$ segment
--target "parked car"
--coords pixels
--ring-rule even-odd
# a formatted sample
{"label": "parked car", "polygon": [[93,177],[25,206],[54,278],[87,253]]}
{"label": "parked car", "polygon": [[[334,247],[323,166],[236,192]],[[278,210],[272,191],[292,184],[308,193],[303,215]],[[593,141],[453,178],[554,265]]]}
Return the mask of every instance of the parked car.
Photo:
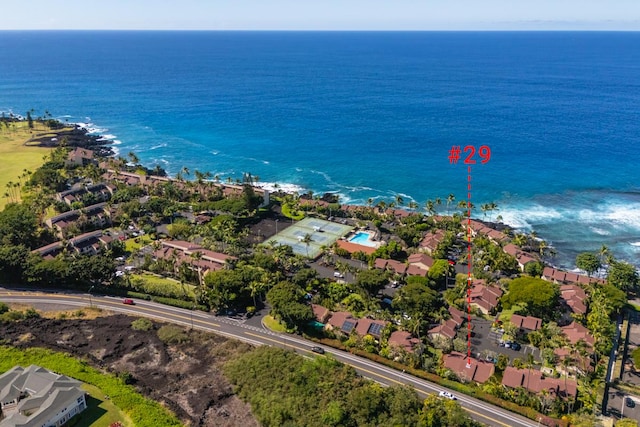
{"label": "parked car", "polygon": [[635,406],[635,402],[632,398],[628,397],[626,397],[625,400],[625,405],[630,408],[636,407]]}
{"label": "parked car", "polygon": [[445,391],[441,391],[439,394],[440,397],[445,398],[452,400],[457,400],[457,398],[452,393]]}
{"label": "parked car", "polygon": [[341,273],[337,271],[335,272],[334,273],[334,277],[339,278],[344,278],[344,275]]}
{"label": "parked car", "polygon": [[513,349],[515,351],[519,351],[521,349],[521,345],[520,344],[516,342],[512,342],[511,345],[511,349]]}
{"label": "parked car", "polygon": [[323,348],[318,346],[313,346],[312,348],[311,346],[311,351],[320,354],[324,354],[325,352]]}
{"label": "parked car", "polygon": [[132,299],[126,298],[122,300],[123,304],[130,305],[135,305],[135,303]]}

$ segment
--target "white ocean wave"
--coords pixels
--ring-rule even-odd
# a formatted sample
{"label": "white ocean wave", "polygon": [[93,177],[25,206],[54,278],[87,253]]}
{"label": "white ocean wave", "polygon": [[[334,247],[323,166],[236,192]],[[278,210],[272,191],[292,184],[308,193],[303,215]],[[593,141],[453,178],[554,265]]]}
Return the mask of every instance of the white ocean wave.
{"label": "white ocean wave", "polygon": [[299,185],[290,183],[272,182],[264,182],[260,181],[262,182],[254,183],[254,186],[265,189],[271,192],[282,191],[289,194],[293,194],[295,193],[302,194],[309,191],[303,187]]}
{"label": "white ocean wave", "polygon": [[599,235],[606,236],[611,235],[611,232],[597,227],[589,227],[590,230]]}
{"label": "white ocean wave", "polygon": [[630,242],[629,244],[632,246],[636,247],[640,247],[640,241],[636,242]]}

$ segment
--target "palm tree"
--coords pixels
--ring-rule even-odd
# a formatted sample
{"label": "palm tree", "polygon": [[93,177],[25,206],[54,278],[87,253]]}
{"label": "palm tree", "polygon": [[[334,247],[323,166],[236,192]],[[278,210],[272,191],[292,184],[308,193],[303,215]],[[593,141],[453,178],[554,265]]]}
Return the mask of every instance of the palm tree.
{"label": "palm tree", "polygon": [[527,378],[527,390],[529,387],[529,383],[531,375],[531,373],[534,363],[534,357],[532,353],[528,353],[526,359],[526,366],[527,364],[529,370],[529,374]]}
{"label": "palm tree", "polygon": [[306,251],[307,259],[309,256],[308,252],[309,246],[309,245],[313,240],[311,234],[307,233],[306,233],[301,241],[303,243],[305,243],[306,247]]}
{"label": "palm tree", "polygon": [[435,204],[436,208],[442,205],[442,201],[440,197],[436,197],[435,202]]}
{"label": "palm tree", "polygon": [[435,213],[434,202],[430,199],[425,202],[425,209],[430,216],[431,216]]}
{"label": "palm tree", "polygon": [[447,209],[447,214],[448,216],[450,212],[449,209],[450,204],[455,201],[455,197],[454,194],[449,194],[447,197],[446,201]]}
{"label": "palm tree", "polygon": [[373,202],[373,198],[368,198],[366,203],[369,208],[372,206]]}
{"label": "palm tree", "polygon": [[482,204],[480,207],[480,208],[483,213],[483,219],[486,219],[486,213],[489,209],[490,210],[489,204]]}
{"label": "palm tree", "polygon": [[414,210],[416,210],[418,207],[418,203],[416,201],[412,200],[413,201],[410,201],[408,205],[409,209]]}
{"label": "palm tree", "polygon": [[131,150],[128,154],[129,159],[134,165],[138,165],[140,161],[139,160],[138,156],[132,151]]}
{"label": "palm tree", "polygon": [[395,196],[396,205],[398,206],[402,206],[404,202],[404,199],[399,194]]}

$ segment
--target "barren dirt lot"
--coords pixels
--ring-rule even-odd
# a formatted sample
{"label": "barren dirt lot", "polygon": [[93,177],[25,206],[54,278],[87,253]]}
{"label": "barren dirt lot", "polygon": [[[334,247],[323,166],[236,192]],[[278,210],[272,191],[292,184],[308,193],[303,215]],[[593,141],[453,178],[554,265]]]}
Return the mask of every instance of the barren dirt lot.
{"label": "barren dirt lot", "polygon": [[2,339],[7,344],[22,348],[31,347],[43,347],[72,354],[85,359],[92,365],[112,373],[128,372],[133,378],[134,384],[142,394],[167,406],[186,424],[192,426],[237,426],[250,427],[259,425],[251,413],[250,407],[234,395],[230,384],[221,373],[222,364],[236,355],[248,351],[250,347],[242,343],[217,336],[196,331],[187,331],[189,342],[180,344],[166,345],[158,338],[157,331],[162,324],[154,322],[154,328],[149,331],[139,331],[131,329],[131,324],[136,318],[123,315],[115,315],[89,319],[58,320],[41,318],[3,325]]}

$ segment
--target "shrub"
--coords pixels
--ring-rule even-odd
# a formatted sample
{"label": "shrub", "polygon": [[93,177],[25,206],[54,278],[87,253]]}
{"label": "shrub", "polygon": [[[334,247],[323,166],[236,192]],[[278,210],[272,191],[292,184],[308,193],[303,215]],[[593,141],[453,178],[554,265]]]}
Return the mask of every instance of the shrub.
{"label": "shrub", "polygon": [[152,321],[146,318],[140,318],[134,321],[133,321],[131,325],[132,329],[142,331],[148,331],[152,329],[153,325]]}
{"label": "shrub", "polygon": [[158,331],[158,336],[161,340],[167,344],[171,344],[187,342],[189,338],[183,329],[177,326],[173,325],[166,325],[161,327]]}
{"label": "shrub", "polygon": [[23,313],[19,311],[9,310],[0,316],[1,321],[4,322],[13,322],[18,321],[23,319],[24,317]]}
{"label": "shrub", "polygon": [[631,354],[633,360],[634,366],[635,364],[636,369],[640,368],[640,347],[639,347],[634,350],[633,351]]}
{"label": "shrub", "polygon": [[40,316],[40,314],[33,308],[28,308],[24,313],[24,318],[26,319],[39,318]]}
{"label": "shrub", "polygon": [[9,309],[8,305],[3,302],[0,302],[0,314],[3,314],[9,311]]}

